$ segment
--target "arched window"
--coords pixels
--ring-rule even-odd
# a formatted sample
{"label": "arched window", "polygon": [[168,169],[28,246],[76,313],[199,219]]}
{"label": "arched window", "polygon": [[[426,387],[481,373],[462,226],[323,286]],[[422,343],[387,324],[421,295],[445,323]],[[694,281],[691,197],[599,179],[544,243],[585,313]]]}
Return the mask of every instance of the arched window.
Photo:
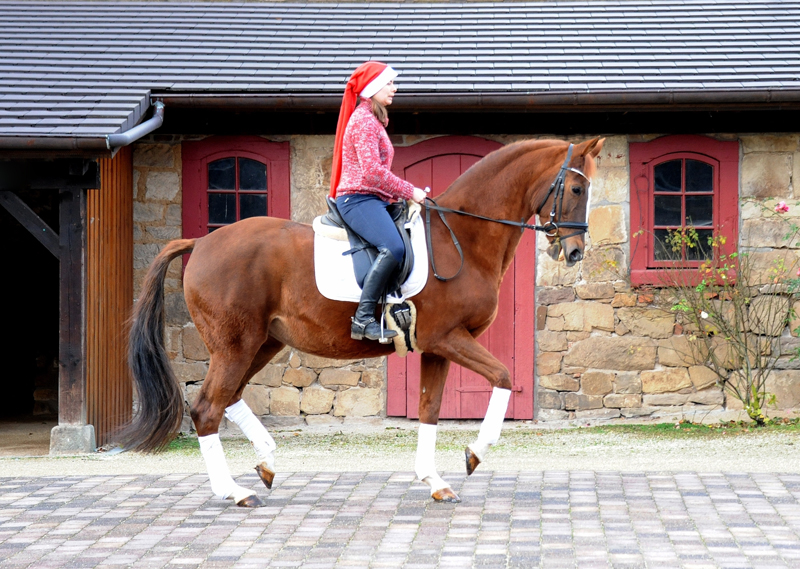
{"label": "arched window", "polygon": [[197,141],[185,142],[182,147],[183,161],[183,234],[185,238],[196,238],[207,234],[218,228],[249,217],[269,215],[275,217],[290,218],[289,144],[272,142],[256,136],[241,136],[231,137],[219,136]]}
{"label": "arched window", "polygon": [[[668,136],[645,143],[631,143],[630,148],[631,190],[631,279],[634,284],[660,284],[659,270],[677,264],[691,271],[714,254],[708,239],[720,236],[726,236],[725,249],[734,250],[738,233],[738,142],[720,141],[700,136]],[[696,248],[670,242],[670,235],[689,227],[697,232]]]}

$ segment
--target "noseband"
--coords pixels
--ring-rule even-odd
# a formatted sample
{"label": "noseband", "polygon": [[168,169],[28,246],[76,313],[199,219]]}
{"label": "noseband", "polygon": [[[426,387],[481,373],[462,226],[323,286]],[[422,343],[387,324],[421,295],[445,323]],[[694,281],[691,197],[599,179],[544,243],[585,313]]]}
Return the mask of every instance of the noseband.
{"label": "noseband", "polygon": [[[566,158],[540,206],[536,209],[535,214],[540,217],[540,212],[551,195],[554,195],[549,220],[542,225],[533,225],[525,223],[524,219],[519,222],[492,218],[476,214],[439,206],[434,199],[429,197],[425,199],[425,217],[427,249],[434,275],[438,280],[445,281],[454,279],[462,270],[464,263],[463,251],[453,231],[445,220],[444,213],[453,213],[492,222],[519,227],[522,232],[526,229],[544,232],[548,237],[554,237],[559,241],[563,239],[584,233],[588,230],[588,222],[560,222],[565,190],[565,181],[568,170],[584,177],[591,185],[591,181],[584,173],[577,169],[569,167],[574,145],[570,143],[568,149]],[[434,261],[430,225],[430,210],[436,210],[442,222],[449,231],[454,244],[460,256],[460,267],[452,277],[442,277],[437,273]],[[558,236],[559,228],[575,229],[578,230],[566,236]],[[589,197],[587,195],[587,211]]]}

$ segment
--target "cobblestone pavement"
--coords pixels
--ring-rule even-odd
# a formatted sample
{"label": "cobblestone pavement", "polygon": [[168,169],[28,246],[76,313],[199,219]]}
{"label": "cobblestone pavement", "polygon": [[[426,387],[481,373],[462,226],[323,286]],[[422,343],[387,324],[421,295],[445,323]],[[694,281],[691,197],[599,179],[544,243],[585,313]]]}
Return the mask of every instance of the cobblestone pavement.
{"label": "cobblestone pavement", "polygon": [[540,567],[757,568],[800,567],[800,474],[756,474],[541,472],[478,472],[468,479],[462,474],[444,474],[463,500],[461,504],[434,504],[426,487],[414,481],[412,473],[372,472],[278,474],[272,492],[265,491],[255,474],[237,477],[240,485],[257,489],[267,506],[249,511],[211,497],[206,475],[68,476],[0,478],[0,564],[3,568],[166,567],[302,567],[306,569],[338,567]]}

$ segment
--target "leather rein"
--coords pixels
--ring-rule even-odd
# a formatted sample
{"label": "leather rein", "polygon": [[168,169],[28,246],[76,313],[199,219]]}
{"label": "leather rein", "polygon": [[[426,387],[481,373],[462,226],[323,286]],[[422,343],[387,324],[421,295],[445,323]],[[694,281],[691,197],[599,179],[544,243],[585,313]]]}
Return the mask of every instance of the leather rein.
{"label": "leather rein", "polygon": [[[588,230],[588,223],[578,222],[560,222],[565,189],[565,179],[568,171],[576,173],[591,181],[584,173],[577,169],[569,167],[573,151],[573,144],[569,144],[566,158],[543,200],[535,212],[537,216],[551,195],[554,195],[552,206],[549,216],[549,220],[542,225],[534,225],[525,223],[524,219],[520,222],[508,220],[491,218],[481,215],[439,206],[434,199],[429,197],[425,199],[425,225],[427,249],[434,275],[439,281],[448,281],[458,277],[464,265],[464,254],[455,234],[445,219],[444,213],[451,213],[476,218],[481,220],[519,227],[522,233],[526,229],[543,232],[549,237],[554,237],[559,241],[563,239],[584,233]],[[430,230],[431,210],[435,210],[450,234],[454,245],[460,257],[460,266],[456,273],[449,277],[443,277],[437,272],[434,260],[431,231]],[[563,237],[558,235],[559,228],[575,229],[578,230]]]}

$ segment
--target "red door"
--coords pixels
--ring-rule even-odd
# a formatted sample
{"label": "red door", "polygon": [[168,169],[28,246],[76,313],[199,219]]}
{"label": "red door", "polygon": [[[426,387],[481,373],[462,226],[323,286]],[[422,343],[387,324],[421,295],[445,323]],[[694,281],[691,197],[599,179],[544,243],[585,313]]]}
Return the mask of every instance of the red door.
{"label": "red door", "polygon": [[[507,367],[511,373],[514,389],[506,417],[517,419],[533,419],[534,296],[535,236],[527,231],[501,286],[497,317],[491,327],[477,340]],[[444,192],[455,179],[486,154],[502,146],[500,143],[469,136],[452,136],[430,139],[412,146],[396,148],[393,169],[395,173],[419,187],[430,186],[433,197]],[[485,378],[452,363],[446,384],[440,418],[463,419],[484,417],[492,390]],[[419,354],[410,354],[406,359],[391,355],[388,364],[388,390],[387,411],[390,416],[405,416],[418,419],[420,360]]]}

